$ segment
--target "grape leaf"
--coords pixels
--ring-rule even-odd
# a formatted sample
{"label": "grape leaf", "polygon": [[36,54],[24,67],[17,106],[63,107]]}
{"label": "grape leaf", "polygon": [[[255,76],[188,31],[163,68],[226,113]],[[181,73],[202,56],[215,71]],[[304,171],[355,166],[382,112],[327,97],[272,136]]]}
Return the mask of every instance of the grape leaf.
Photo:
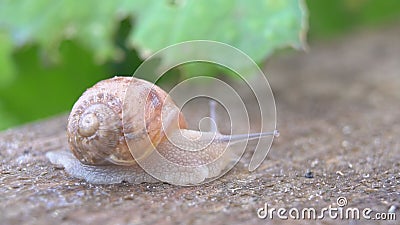
{"label": "grape leaf", "polygon": [[305,32],[307,28],[307,13],[303,2],[296,0],[267,0],[261,1],[233,0],[222,0],[218,1],[210,0],[197,1],[193,0],[183,0],[168,4],[164,1],[146,1],[136,15],[137,21],[136,26],[129,39],[130,43],[138,48],[142,54],[146,55],[169,45],[184,41],[199,39],[215,40],[229,44],[245,52],[255,61],[259,62],[272,53],[275,49],[287,46],[291,46],[302,49],[305,45]]}
{"label": "grape leaf", "polygon": [[0,30],[10,33],[14,46],[19,46],[31,43],[37,43],[51,58],[56,57],[59,44],[64,39],[76,39],[95,54],[100,62],[118,55],[118,50],[113,41],[113,36],[121,19],[128,17],[132,18],[134,26],[128,38],[128,44],[137,48],[142,56],[146,57],[147,55],[174,43],[195,39],[206,39],[220,41],[234,46],[242,50],[258,62],[268,56],[277,48],[289,45],[298,48],[304,47],[307,13],[302,0],[267,0],[261,1],[233,0],[178,0],[174,1],[158,0],[127,0],[105,1],[88,0],[84,1],[64,0],[57,1],[47,0],[1,0],[0,5]]}
{"label": "grape leaf", "polygon": [[58,1],[46,0],[22,0],[18,1],[10,0],[0,1],[0,30],[7,30],[11,35],[15,46],[21,46],[30,43],[37,43],[43,48],[45,53],[49,53],[52,57],[56,55],[60,42],[65,39],[76,38],[95,53],[99,60],[103,60],[114,55],[115,51],[112,40],[113,31],[119,22],[115,19],[116,14],[117,1],[103,1],[100,3],[94,0],[80,1],[76,1],[62,0]]}

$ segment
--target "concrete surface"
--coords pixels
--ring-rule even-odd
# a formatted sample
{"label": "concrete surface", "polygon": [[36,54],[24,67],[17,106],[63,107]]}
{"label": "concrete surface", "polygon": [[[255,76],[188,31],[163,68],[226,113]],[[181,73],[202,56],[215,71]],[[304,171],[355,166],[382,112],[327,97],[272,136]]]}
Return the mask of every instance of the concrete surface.
{"label": "concrete surface", "polygon": [[[252,153],[246,153],[243,159],[230,173],[218,180],[201,186],[189,187],[179,187],[163,183],[134,185],[127,184],[109,185],[93,185],[69,177],[62,169],[51,165],[44,156],[45,152],[57,149],[66,149],[65,126],[66,116],[46,120],[13,129],[0,133],[0,224],[214,224],[293,224],[293,220],[268,219],[262,220],[257,217],[257,210],[266,203],[271,207],[287,209],[313,207],[317,210],[330,206],[337,207],[337,199],[344,196],[347,200],[347,207],[371,208],[373,213],[393,211],[399,221],[400,196],[399,192],[400,168],[400,26],[396,25],[385,28],[367,31],[357,31],[343,38],[312,44],[308,53],[280,54],[265,64],[265,69],[276,97],[278,113],[278,125],[281,135],[274,143],[266,161],[255,172],[249,173],[246,166]],[[317,224],[397,224],[396,221],[356,220],[325,220],[310,221]],[[294,222],[305,224],[310,220],[298,220]]]}

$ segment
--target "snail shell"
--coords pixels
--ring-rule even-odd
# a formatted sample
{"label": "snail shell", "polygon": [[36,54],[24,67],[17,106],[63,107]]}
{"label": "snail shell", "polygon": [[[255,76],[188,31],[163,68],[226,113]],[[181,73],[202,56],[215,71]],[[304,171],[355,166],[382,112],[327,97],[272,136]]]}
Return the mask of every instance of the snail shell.
{"label": "snail shell", "polygon": [[[122,118],[122,112],[123,102],[127,89],[133,78],[127,77],[117,77],[110,79],[101,81],[86,91],[78,100],[73,107],[68,120],[67,133],[70,149],[78,160],[87,165],[109,165],[113,164],[122,165],[132,165],[136,163],[126,143]],[[137,93],[143,93],[147,90],[149,93],[145,101],[136,100],[129,105],[140,110],[145,109],[146,112],[138,113],[130,118],[131,123],[130,130],[139,131],[146,131],[154,146],[157,146],[165,136],[161,126],[160,119],[162,107],[166,105],[170,108],[177,108],[166,92],[153,84],[140,79],[134,79],[133,84],[137,89]],[[186,124],[182,114],[177,114],[179,117],[179,128],[185,128]],[[175,123],[171,122],[167,125],[167,129],[174,129]],[[136,122],[142,120],[141,115],[145,115],[145,123],[141,122]],[[149,149],[144,146],[137,146],[141,148]],[[169,109],[167,113],[175,111]],[[143,125],[147,127],[140,127]]]}

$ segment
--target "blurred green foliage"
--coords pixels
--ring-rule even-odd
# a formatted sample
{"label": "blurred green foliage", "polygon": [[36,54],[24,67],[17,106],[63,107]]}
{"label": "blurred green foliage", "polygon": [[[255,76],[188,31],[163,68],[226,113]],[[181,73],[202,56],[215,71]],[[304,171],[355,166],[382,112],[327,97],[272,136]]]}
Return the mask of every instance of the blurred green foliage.
{"label": "blurred green foliage", "polygon": [[308,37],[310,41],[322,38],[331,38],[356,28],[379,26],[383,24],[399,21],[400,17],[400,1],[396,0],[385,0],[381,1],[377,0],[338,0],[332,1],[310,0],[306,0],[309,11],[309,16],[310,28]]}
{"label": "blurred green foliage", "polygon": [[[241,49],[260,63],[276,49],[284,46],[302,47],[307,24],[307,15],[297,0],[236,1],[226,0],[219,1],[207,0],[198,1],[188,0],[155,0],[79,1],[65,0],[61,1],[41,0],[0,0],[0,130],[23,123],[67,111],[85,89],[100,80],[117,75],[130,75],[148,54],[174,43],[192,39],[210,39],[225,42]],[[392,0],[381,1],[365,0],[344,0],[330,1],[308,0],[310,31],[309,36],[311,40],[335,36],[355,27],[380,24],[400,18],[400,1]],[[189,75],[194,71],[200,74],[216,74],[215,69],[205,66],[185,65],[183,75]]]}
{"label": "blurred green foliage", "polygon": [[[169,45],[183,41],[195,39],[209,39],[228,43],[241,49],[260,62],[277,48],[288,45],[300,48],[304,45],[298,34],[305,31],[306,12],[298,0],[271,0],[259,1],[248,4],[248,0],[223,0],[219,1],[209,0],[178,0],[174,1],[160,0],[127,0],[103,1],[89,0],[85,1],[67,0],[54,1],[50,0],[0,0],[0,130],[18,124],[67,111],[86,88],[103,79],[117,75],[131,75],[146,56]],[[199,71],[205,74],[215,75],[217,71],[211,67],[185,65],[186,72]]]}

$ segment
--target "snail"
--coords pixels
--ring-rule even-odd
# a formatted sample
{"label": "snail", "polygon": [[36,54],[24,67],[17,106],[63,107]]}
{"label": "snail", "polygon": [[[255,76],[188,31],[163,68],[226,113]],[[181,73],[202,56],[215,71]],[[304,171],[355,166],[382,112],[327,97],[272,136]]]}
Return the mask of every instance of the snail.
{"label": "snail", "polygon": [[[45,153],[51,163],[63,166],[66,172],[73,177],[85,180],[90,183],[99,184],[108,184],[125,182],[137,184],[147,182],[157,182],[161,181],[179,185],[189,185],[198,184],[220,176],[232,160],[229,149],[233,143],[258,138],[269,135],[277,135],[277,131],[271,132],[237,135],[224,135],[219,132],[214,124],[209,132],[188,130],[186,122],[180,110],[166,92],[159,87],[147,81],[131,77],[115,77],[99,82],[84,92],[74,105],[68,119],[67,134],[70,151],[61,150]],[[215,102],[211,102],[210,117],[215,121]]]}

